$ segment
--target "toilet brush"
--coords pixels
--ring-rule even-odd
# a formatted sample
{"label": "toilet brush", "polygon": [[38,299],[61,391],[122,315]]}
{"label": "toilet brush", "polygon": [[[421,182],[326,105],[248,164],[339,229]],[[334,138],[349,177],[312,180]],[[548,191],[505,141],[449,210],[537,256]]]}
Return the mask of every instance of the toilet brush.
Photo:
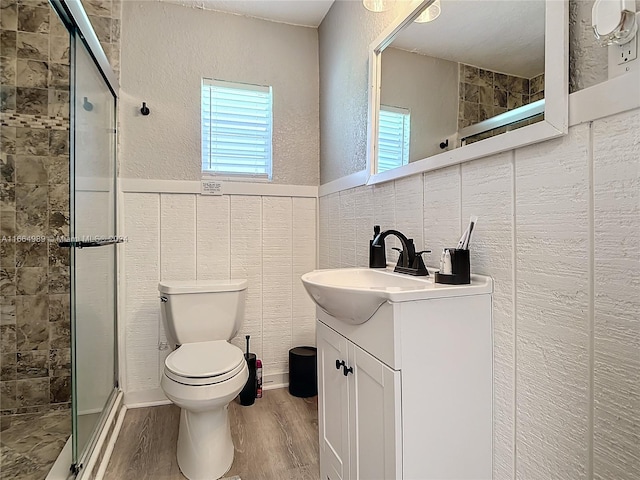
{"label": "toilet brush", "polygon": [[254,353],[250,353],[249,348],[250,335],[246,335],[246,350],[245,357],[249,372],[249,377],[243,389],[240,393],[240,404],[244,406],[252,405],[255,401],[257,385],[256,382],[256,356]]}

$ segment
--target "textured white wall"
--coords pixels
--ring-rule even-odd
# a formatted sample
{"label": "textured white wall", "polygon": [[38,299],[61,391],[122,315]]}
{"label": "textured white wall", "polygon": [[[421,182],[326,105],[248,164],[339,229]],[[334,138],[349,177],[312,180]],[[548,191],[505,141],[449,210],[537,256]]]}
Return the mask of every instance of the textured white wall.
{"label": "textured white wall", "polygon": [[251,350],[263,359],[264,374],[269,375],[288,372],[288,350],[295,345],[315,345],[315,308],[299,281],[301,275],[316,268],[316,199],[299,197],[205,196],[190,194],[124,193],[124,234],[129,240],[124,246],[124,326],[126,383],[123,387],[127,393],[158,389],[167,351],[158,351],[158,343],[166,340],[161,321],[157,287],[159,280],[221,279],[245,278],[249,281],[244,325],[233,342],[244,350],[244,334],[251,334]]}
{"label": "textured white wall", "polygon": [[[471,214],[480,216],[472,247],[472,271],[494,277],[494,480],[536,480],[565,479],[638,480],[640,473],[640,224],[640,109],[571,128],[568,136],[465,164],[370,187],[360,187],[320,198],[320,267],[367,266],[368,242],[374,222],[384,228],[395,227],[437,252],[444,246],[454,246]],[[439,256],[433,253],[429,264],[436,264]]]}
{"label": "textured white wall", "polygon": [[[296,185],[318,185],[319,172],[318,42],[317,29],[289,25],[154,1],[125,1],[122,14],[121,91],[119,111],[121,176],[127,178],[182,180],[197,180],[201,178],[200,90],[202,77],[272,86],[274,102],[273,157],[273,183]],[[152,114],[145,117],[138,112],[143,101],[148,104]]]}

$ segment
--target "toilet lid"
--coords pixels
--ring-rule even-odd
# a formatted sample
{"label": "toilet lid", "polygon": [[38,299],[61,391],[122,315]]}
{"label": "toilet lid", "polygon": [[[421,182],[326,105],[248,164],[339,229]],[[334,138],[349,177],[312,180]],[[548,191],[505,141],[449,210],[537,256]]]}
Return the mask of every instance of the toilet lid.
{"label": "toilet lid", "polygon": [[212,377],[223,376],[240,368],[245,360],[242,351],[237,347],[225,341],[210,341],[185,344],[170,354],[165,361],[165,365],[168,371],[180,377],[205,379]]}

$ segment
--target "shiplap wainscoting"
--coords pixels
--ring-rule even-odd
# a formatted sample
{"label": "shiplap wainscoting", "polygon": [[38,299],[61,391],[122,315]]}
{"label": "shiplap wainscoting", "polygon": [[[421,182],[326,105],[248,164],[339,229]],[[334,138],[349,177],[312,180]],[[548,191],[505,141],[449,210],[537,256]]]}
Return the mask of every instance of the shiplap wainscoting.
{"label": "shiplap wainscoting", "polygon": [[572,127],[568,136],[468,163],[371,187],[360,187],[320,197],[320,268],[367,265],[368,244],[374,224],[397,229],[416,239],[416,248],[431,248],[435,252],[427,258],[429,266],[438,264],[441,248],[455,246],[471,214],[480,217],[472,244],[472,271],[494,277],[493,317],[494,340],[494,480],[545,480],[554,479],[637,480],[640,476],[640,176],[640,109]]}
{"label": "shiplap wainscoting", "polygon": [[159,385],[165,359],[170,350],[159,350],[159,345],[166,340],[161,320],[157,287],[159,280],[173,280],[245,278],[249,281],[244,326],[233,342],[244,350],[244,334],[251,334],[251,350],[262,359],[265,382],[286,380],[288,369],[288,349],[298,345],[315,345],[315,309],[300,282],[300,275],[316,268],[316,198],[242,195],[207,196],[189,193],[144,193],[124,192],[123,197],[123,234],[129,238],[124,247],[123,264],[124,326],[124,389],[129,403],[155,402],[163,398]]}

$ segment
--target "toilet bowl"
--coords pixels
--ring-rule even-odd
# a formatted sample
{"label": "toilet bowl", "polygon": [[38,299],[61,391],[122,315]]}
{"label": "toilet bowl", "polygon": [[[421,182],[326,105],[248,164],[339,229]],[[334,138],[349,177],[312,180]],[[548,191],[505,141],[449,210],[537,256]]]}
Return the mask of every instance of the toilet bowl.
{"label": "toilet bowl", "polygon": [[246,281],[208,282],[197,282],[163,282],[158,286],[161,293],[163,323],[169,341],[180,346],[166,357],[161,387],[169,400],[181,408],[177,453],[178,464],[183,474],[190,480],[209,480],[221,478],[233,464],[234,449],[228,416],[228,404],[240,393],[248,378],[248,368],[242,351],[227,341],[237,333],[243,319]]}

